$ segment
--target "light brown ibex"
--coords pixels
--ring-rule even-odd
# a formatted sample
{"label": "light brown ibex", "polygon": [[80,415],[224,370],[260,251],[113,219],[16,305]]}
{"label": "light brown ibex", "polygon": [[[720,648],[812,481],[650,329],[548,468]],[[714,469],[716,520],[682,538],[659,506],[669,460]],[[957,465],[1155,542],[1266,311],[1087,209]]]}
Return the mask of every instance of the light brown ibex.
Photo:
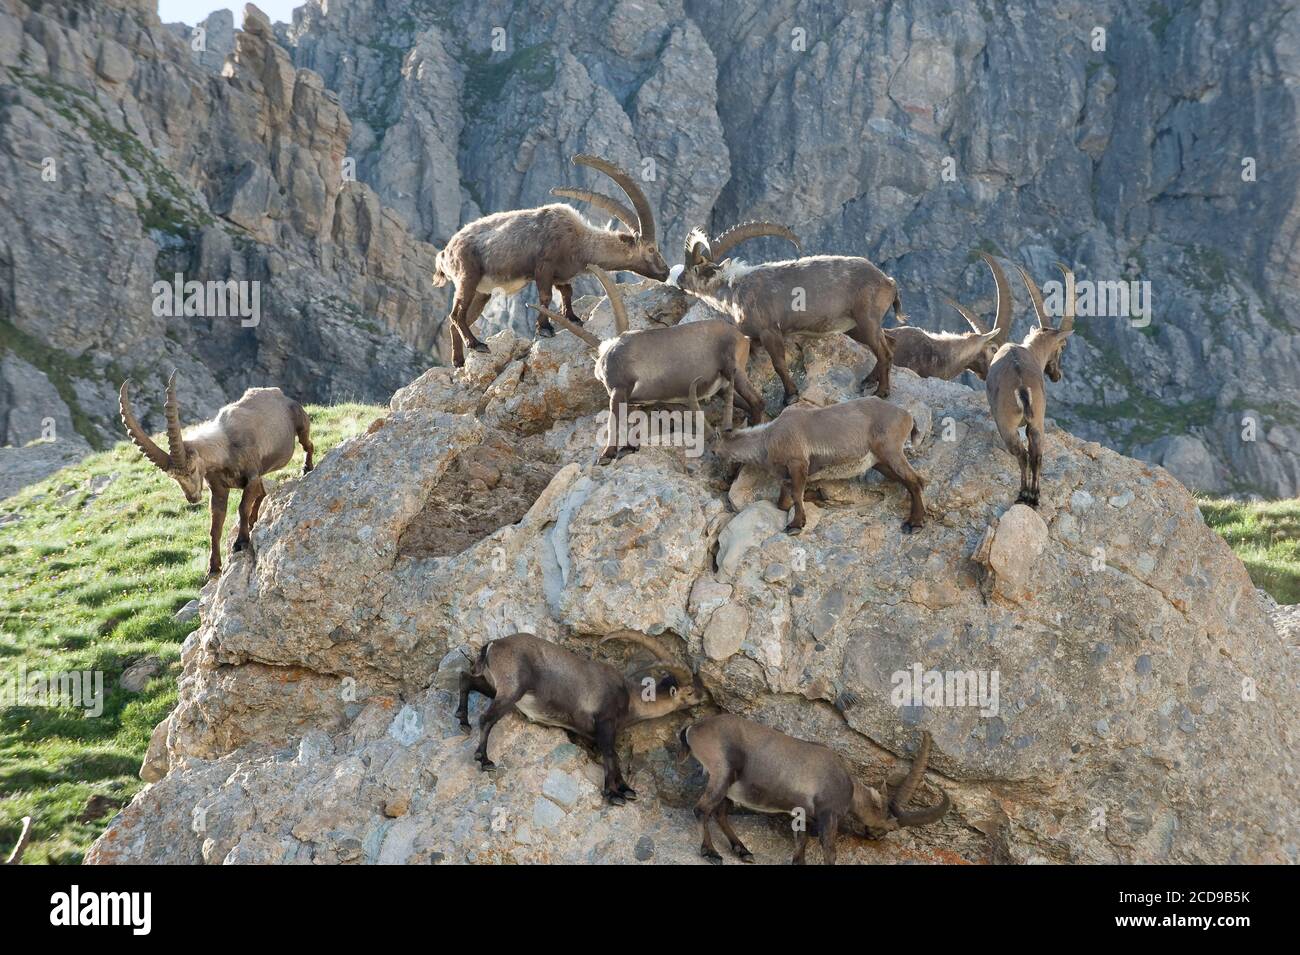
{"label": "light brown ibex", "polygon": [[[920,376],[953,380],[969,369],[982,380],[986,378],[991,361],[998,348],[1008,340],[1014,315],[1010,288],[1002,269],[995,259],[987,253],[979,252],[993,274],[997,292],[997,307],[993,330],[989,329],[973,311],[950,298],[944,298],[971,326],[972,332],[962,333],[930,332],[913,325],[883,331],[893,348],[893,364],[910,369]],[[878,364],[863,382],[863,390],[877,381]]]}
{"label": "light brown ibex", "polygon": [[475,758],[484,770],[496,768],[487,753],[489,734],[498,721],[514,708],[534,722],[561,727],[594,741],[604,768],[603,795],[615,806],[637,797],[621,775],[615,748],[616,737],[625,727],[702,703],[704,689],[690,669],[673,660],[675,655],[658,639],[633,631],[616,631],[599,641],[623,640],[640,644],[656,655],[658,662],[626,676],[609,664],[586,657],[529,633],[516,633],[484,645],[471,669],[461,674],[459,703],[456,714],[462,728],[468,731],[468,699],[473,690],[493,699],[481,717]]}
{"label": "light brown ibex", "polygon": [[179,484],[190,504],[200,504],[204,482],[211,488],[210,577],[221,574],[221,535],[227,511],[229,491],[234,488],[243,489],[239,509],[239,529],[232,551],[239,552],[250,545],[250,535],[266,492],[261,477],[286,465],[293,456],[295,436],[305,452],[304,475],[313,469],[313,446],[310,435],[310,420],[303,407],[276,388],[249,388],[238,400],[219,409],[213,419],[190,429],[188,435],[182,435],[173,371],[168,381],[164,410],[167,424],[168,450],[163,452],[144,431],[131,409],[128,392],[130,380],[123,381],[119,395],[120,415],[130,439],[148,460]]}
{"label": "light brown ibex", "polygon": [[683,729],[680,739],[704,769],[707,785],[694,810],[700,826],[700,854],[714,864],[721,864],[722,856],[714,849],[709,823],[716,820],[729,842],[732,852],[745,863],[755,860],[731,826],[727,812],[727,800],[753,811],[772,814],[802,814],[805,825],[796,827],[796,850],[791,864],[804,865],[808,839],[808,822],[816,822],[825,865],[834,865],[839,827],[855,823],[871,835],[936,822],[950,809],[949,797],[941,791],[940,803],[915,811],[906,809],[925,772],[932,742],[929,732],[924,733],[909,772],[892,774],[880,793],[856,780],[837,753],[822,745],[800,740],[758,723],[724,712]]}
{"label": "light brown ibex", "polygon": [[[986,380],[987,398],[995,424],[1007,449],[1019,461],[1021,478],[1017,501],[1036,508],[1039,502],[1046,396],[1044,376],[1057,383],[1061,378],[1061,358],[1075,321],[1075,280],[1072,271],[1063,264],[1057,263],[1064,277],[1064,303],[1059,327],[1053,328],[1040,291],[1026,271],[1017,266],[1033,303],[1038,322],[1021,344],[1005,344],[995,355]],[[1024,425],[1028,448],[1021,444],[1018,430]]]}
{"label": "light brown ibex", "polygon": [[[542,307],[549,308],[553,288],[559,291],[564,313],[571,322],[581,322],[572,307],[572,279],[592,264],[608,270],[627,270],[661,281],[668,275],[668,266],[657,246],[654,218],[648,199],[633,178],[606,159],[582,153],[571,160],[604,173],[624,191],[633,204],[634,213],[615,200],[591,191],[574,189],[554,190],[557,195],[589,201],[623,221],[632,230],[632,234],[594,225],[569,205],[559,203],[486,215],[460,228],[436,256],[435,287],[452,282],[456,288],[449,320],[452,324],[453,362],[458,367],[463,365],[465,344],[477,351],[487,351],[487,346],[470,331],[495,289],[512,296],[533,281]],[[544,312],[538,312],[537,333],[547,338],[555,333]]]}
{"label": "light brown ibex", "polygon": [[685,262],[670,273],[669,284],[674,284],[732,318],[744,334],[762,344],[783,384],[785,404],[793,403],[798,393],[785,358],[785,335],[825,336],[845,332],[872,350],[877,360],[877,397],[889,396],[892,348],[882,331],[881,321],[891,306],[899,322],[905,322],[896,283],[865,258],[822,255],[756,265],[724,257],[740,242],[763,236],[783,237],[799,248],[798,238],[787,227],[768,222],[750,222],[734,227],[710,242],[702,229],[693,230],[686,239]]}
{"label": "light brown ibex", "polygon": [[[716,436],[711,446],[717,454],[740,462],[756,464],[784,480],[777,507],[786,511],[793,505],[795,514],[787,526],[789,534],[798,534],[805,525],[804,493],[809,482],[859,477],[872,469],[907,488],[911,501],[909,516],[901,528],[906,534],[925,526],[925,507],[922,493],[925,482],[909,463],[904,451],[905,444],[920,437],[910,412],[873,395],[824,407],[789,406],[772,422]],[[698,411],[698,405],[692,402],[692,410]]]}
{"label": "light brown ibex", "polygon": [[724,429],[731,430],[733,419],[733,397],[739,395],[752,425],[764,421],[763,401],[744,373],[749,354],[749,339],[727,319],[712,319],[661,328],[629,330],[626,306],[615,282],[600,267],[589,267],[605,289],[614,318],[617,336],[603,341],[584,328],[569,322],[565,317],[537,307],[551,319],[596,349],[595,375],[608,391],[610,420],[607,441],[599,459],[602,464],[636,450],[636,445],[619,445],[617,422],[625,418],[627,407],[634,405],[688,404],[691,384],[703,380],[705,400],[725,388]]}

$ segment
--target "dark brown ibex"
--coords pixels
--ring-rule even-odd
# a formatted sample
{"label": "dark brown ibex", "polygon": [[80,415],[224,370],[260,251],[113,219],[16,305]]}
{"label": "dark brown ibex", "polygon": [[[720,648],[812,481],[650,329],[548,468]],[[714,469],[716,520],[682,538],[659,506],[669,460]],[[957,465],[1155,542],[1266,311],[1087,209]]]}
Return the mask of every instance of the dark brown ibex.
{"label": "dark brown ibex", "polygon": [[763,345],[783,383],[785,404],[793,403],[798,393],[785,359],[785,335],[829,335],[845,332],[872,350],[877,360],[877,397],[889,396],[892,349],[882,330],[881,320],[892,305],[899,322],[905,322],[896,282],[863,257],[815,256],[757,265],[724,258],[737,243],[762,236],[779,236],[799,247],[798,238],[786,227],[770,222],[750,222],[732,228],[711,242],[702,230],[693,230],[687,237],[684,265],[675,267],[668,280],[732,318],[744,334]]}
{"label": "dark brown ibex", "polygon": [[[944,299],[971,325],[972,332],[958,334],[927,331],[915,326],[886,329],[884,334],[893,348],[893,364],[910,369],[920,376],[953,380],[969,369],[982,380],[986,378],[991,360],[998,349],[1009,337],[1013,316],[1010,287],[1000,266],[991,255],[980,252],[993,275],[997,291],[997,310],[992,331],[969,309],[949,297]],[[878,363],[863,383],[863,390],[877,381]]]}
{"label": "dark brown ibex", "polygon": [[[888,479],[905,485],[911,498],[910,514],[901,527],[906,534],[924,526],[925,508],[923,497],[924,479],[911,466],[903,450],[906,443],[920,437],[910,412],[873,395],[824,407],[791,406],[784,409],[772,422],[714,437],[713,450],[720,455],[744,463],[756,464],[784,480],[777,507],[786,511],[793,505],[795,513],[786,530],[797,535],[805,525],[804,493],[808,482],[859,477],[872,468]],[[693,402],[691,409],[698,412],[698,405]]]}
{"label": "dark brown ibex", "polygon": [[[1064,277],[1064,301],[1060,327],[1053,328],[1040,291],[1026,271],[1017,266],[1033,303],[1038,322],[1021,344],[1006,344],[999,349],[990,367],[986,384],[987,398],[995,424],[1007,449],[1019,461],[1021,478],[1017,501],[1036,508],[1039,502],[1046,396],[1044,375],[1057,383],[1061,377],[1061,358],[1075,321],[1075,280],[1071,269],[1057,263]],[[1018,430],[1024,425],[1028,448],[1021,443]]]}
{"label": "dark brown ibex", "polygon": [[562,316],[538,307],[550,318],[597,350],[594,374],[608,391],[610,420],[607,442],[599,458],[602,464],[636,450],[636,445],[619,446],[617,425],[631,405],[688,404],[691,383],[702,381],[705,400],[724,388],[724,430],[732,429],[734,396],[738,395],[745,407],[751,425],[764,421],[764,404],[744,372],[749,356],[749,339],[727,319],[712,319],[661,328],[630,330],[626,308],[616,283],[600,267],[590,267],[606,291],[614,318],[617,335],[604,341]]}
{"label": "dark brown ibex", "polygon": [[[496,288],[513,295],[532,281],[536,285],[540,305],[549,308],[553,286],[559,292],[564,313],[571,322],[580,322],[572,307],[572,279],[593,263],[607,270],[627,270],[661,281],[668,275],[668,266],[657,246],[654,219],[648,199],[632,177],[605,159],[585,154],[573,156],[573,163],[596,169],[612,179],[631,199],[635,213],[615,200],[591,191],[573,189],[555,190],[557,195],[586,200],[623,221],[633,232],[627,233],[594,225],[574,209],[562,203],[490,214],[460,228],[436,256],[435,287],[453,283],[455,290],[451,315],[454,365],[463,366],[465,345],[482,352],[489,349],[470,330]],[[548,337],[555,333],[544,312],[539,312],[537,334]]]}
{"label": "dark brown ibex", "polygon": [[724,712],[683,729],[680,738],[705,771],[706,787],[694,810],[700,826],[701,856],[718,865],[723,859],[713,846],[709,823],[716,820],[729,842],[732,852],[745,863],[755,859],[738,837],[727,816],[727,801],[760,813],[801,815],[804,825],[796,827],[796,850],[791,864],[804,865],[808,839],[808,822],[816,822],[825,865],[835,864],[837,836],[841,825],[854,822],[872,835],[901,828],[931,824],[946,814],[951,804],[945,792],[938,804],[916,811],[906,809],[925,772],[931,746],[931,735],[925,731],[909,772],[892,774],[880,793],[856,780],[837,753],[822,745],[800,740],[758,723]]}
{"label": "dark brown ibex", "polygon": [[200,504],[204,482],[211,488],[210,577],[221,574],[221,537],[231,488],[243,489],[239,509],[239,530],[232,550],[237,553],[250,545],[250,535],[266,492],[261,477],[286,465],[293,456],[295,436],[305,452],[304,475],[313,469],[313,446],[310,435],[310,420],[303,407],[276,388],[250,388],[236,402],[223,406],[211,420],[190,429],[188,436],[182,436],[173,372],[168,381],[164,410],[167,423],[168,451],[162,451],[144,431],[131,409],[128,392],[129,379],[122,384],[119,395],[120,415],[129,437],[146,458],[180,485],[189,503]]}
{"label": "dark brown ibex", "polygon": [[690,669],[673,661],[674,654],[655,638],[633,631],[616,631],[599,641],[626,640],[646,647],[659,658],[657,662],[626,677],[611,665],[581,655],[529,633],[516,633],[484,645],[470,671],[461,673],[457,716],[462,728],[468,731],[468,699],[473,690],[493,699],[481,717],[475,758],[485,771],[495,767],[487,752],[490,730],[513,708],[534,722],[562,727],[594,741],[604,767],[603,795],[615,806],[637,797],[621,775],[615,748],[616,737],[625,727],[702,703],[704,689]]}

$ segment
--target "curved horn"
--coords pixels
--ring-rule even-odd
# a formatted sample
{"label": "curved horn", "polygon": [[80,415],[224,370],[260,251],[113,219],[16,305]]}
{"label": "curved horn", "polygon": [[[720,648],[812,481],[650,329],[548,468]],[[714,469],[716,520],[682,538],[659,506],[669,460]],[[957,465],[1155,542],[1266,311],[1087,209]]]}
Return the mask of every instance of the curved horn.
{"label": "curved horn", "polygon": [[596,277],[604,289],[609,300],[614,319],[616,334],[620,335],[627,331],[630,327],[625,304],[614,280],[610,275],[594,264],[588,266],[588,270]]}
{"label": "curved horn", "polygon": [[999,333],[994,339],[994,344],[999,346],[1006,343],[1009,338],[1014,317],[1011,287],[1001,266],[993,256],[981,250],[980,254],[992,273],[997,291],[997,302],[994,329]]}
{"label": "curved horn", "polygon": [[1023,267],[1016,265],[1021,276],[1031,297],[1040,328],[1051,329],[1051,323],[1045,307],[1041,291]]}
{"label": "curved horn", "polygon": [[577,337],[590,347],[597,348],[602,344],[602,339],[572,322],[562,315],[536,304],[531,304],[527,306],[546,316],[549,320]]}
{"label": "curved horn", "polygon": [[1075,297],[1075,280],[1073,272],[1062,263],[1058,262],[1057,267],[1062,273],[1064,277],[1064,298],[1062,316],[1059,330],[1064,333],[1070,333],[1074,325],[1076,304]]}
{"label": "curved horn", "polygon": [[947,794],[941,790],[941,799],[939,803],[921,810],[911,811],[891,808],[891,813],[901,827],[912,827],[930,824],[937,821],[945,815],[951,807],[951,803]]}
{"label": "curved horn", "polygon": [[553,196],[587,202],[609,215],[619,220],[632,231],[636,233],[638,225],[635,213],[624,204],[608,196],[585,189],[562,187],[557,187],[550,190]]}
{"label": "curved horn", "polygon": [[166,472],[172,465],[170,456],[159,448],[143,430],[130,405],[128,389],[132,379],[126,379],[121,386],[119,394],[119,407],[121,419],[132,443],[156,466]]}
{"label": "curved horn", "polygon": [[744,241],[758,237],[773,236],[788,239],[800,252],[800,242],[794,232],[784,225],[766,221],[749,221],[735,226],[718,236],[712,244],[712,258],[716,261],[721,261],[732,248]]}
{"label": "curved horn", "polygon": [[714,260],[707,234],[701,229],[695,228],[687,235],[685,243],[685,254],[684,259],[686,268],[692,268],[702,262]]}
{"label": "curved horn", "polygon": [[607,160],[590,154],[580,154],[573,157],[572,163],[587,166],[605,174],[621,188],[631,201],[637,218],[636,232],[643,241],[654,243],[656,238],[655,225],[651,208],[647,198],[636,182],[626,172]]}
{"label": "curved horn", "polygon": [[638,631],[628,630],[619,630],[603,636],[597,645],[601,645],[612,640],[622,640],[637,644],[650,651],[661,665],[675,675],[679,681],[692,682],[695,675],[690,668],[682,663],[679,654],[658,638]]}
{"label": "curved horn", "polygon": [[981,320],[977,317],[973,311],[962,305],[950,297],[943,296],[943,300],[954,309],[958,311],[976,333],[982,334],[988,334],[989,330],[984,326]]}
{"label": "curved horn", "polygon": [[179,418],[179,410],[175,388],[177,372],[173,371],[168,380],[164,411],[166,419],[168,440],[170,457],[177,469],[183,469],[186,465],[186,453]]}
{"label": "curved horn", "polygon": [[21,821],[21,830],[15,847],[3,864],[8,865],[14,865],[19,864],[29,841],[32,822],[32,816],[24,816]]}
{"label": "curved horn", "polygon": [[905,807],[912,797],[924,774],[932,742],[931,734],[925,730],[910,769],[897,790],[890,797],[890,810]]}

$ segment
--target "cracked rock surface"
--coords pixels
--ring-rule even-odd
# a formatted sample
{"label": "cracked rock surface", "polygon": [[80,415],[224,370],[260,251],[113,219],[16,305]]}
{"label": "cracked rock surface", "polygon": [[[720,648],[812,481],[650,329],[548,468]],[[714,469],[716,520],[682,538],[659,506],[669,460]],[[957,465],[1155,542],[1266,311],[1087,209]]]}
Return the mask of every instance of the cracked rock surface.
{"label": "cracked rock surface", "polygon": [[[187,641],[178,707],[156,730],[143,773],[153,783],[117,816],[86,857],[89,862],[680,862],[697,860],[692,806],[702,781],[676,734],[710,707],[637,726],[619,740],[626,773],[641,799],[617,809],[599,802],[593,759],[561,731],[507,717],[491,738],[496,773],[480,773],[452,714],[457,672],[485,641],[522,629],[625,666],[635,664],[596,638],[619,627],[667,634],[698,669],[715,705],[833,747],[871,784],[908,758],[923,728],[935,737],[923,801],[947,790],[955,807],[940,823],[871,841],[843,836],[840,859],[868,862],[1297,862],[1295,657],[1232,551],[1202,521],[1189,492],[1166,472],[1048,426],[1039,509],[1014,506],[1019,470],[999,442],[982,393],[897,370],[893,400],[913,411],[923,434],[909,456],[927,480],[928,524],[905,535],[906,493],[876,478],[826,483],[801,536],[787,536],[771,479],[671,447],[649,448],[598,468],[603,396],[565,384],[590,374],[591,353],[569,335],[530,344],[502,331],[461,372],[434,368],[394,396],[388,419],[325,456],[312,474],[280,483],[265,501],[251,554],[238,554],[201,604],[202,627]],[[818,402],[851,398],[873,358],[845,335],[790,346],[791,365],[803,394]],[[973,674],[998,691],[982,700],[899,699],[897,688],[931,672]],[[792,848],[788,819],[738,816],[741,833],[762,862],[787,862]],[[646,286],[627,291],[633,327],[648,325],[666,293]],[[777,412],[779,385],[764,354],[752,357],[749,373]],[[504,524],[488,531],[465,515],[493,515]],[[610,333],[603,305],[590,327]],[[404,547],[417,532],[438,547]]]}

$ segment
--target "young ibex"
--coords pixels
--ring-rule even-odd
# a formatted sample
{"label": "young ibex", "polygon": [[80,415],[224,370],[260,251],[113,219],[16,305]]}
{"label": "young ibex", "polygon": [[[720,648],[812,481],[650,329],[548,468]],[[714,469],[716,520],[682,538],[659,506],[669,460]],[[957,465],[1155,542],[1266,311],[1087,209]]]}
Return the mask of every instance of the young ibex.
{"label": "young ibex", "polygon": [[630,405],[687,404],[692,383],[703,380],[706,400],[725,387],[724,430],[732,429],[734,396],[741,398],[751,425],[764,420],[763,400],[744,373],[749,354],[749,339],[727,319],[713,319],[660,328],[629,330],[626,308],[616,284],[599,266],[589,267],[605,289],[614,318],[617,336],[603,341],[585,329],[568,321],[566,317],[538,308],[550,318],[597,350],[594,374],[608,391],[610,416],[607,443],[599,458],[602,464],[636,450],[635,444],[619,446],[617,424]]}
{"label": "young ibex", "polygon": [[783,384],[785,404],[793,403],[798,393],[785,359],[785,335],[829,335],[845,332],[872,350],[877,360],[877,397],[887,397],[890,389],[889,372],[893,351],[881,328],[882,317],[892,305],[899,322],[905,322],[896,282],[863,257],[814,256],[753,266],[742,261],[723,258],[737,243],[766,235],[785,238],[799,248],[798,238],[786,227],[770,222],[750,222],[735,227],[710,242],[702,230],[693,230],[686,239],[685,264],[674,268],[669,281],[731,317],[746,336],[762,344]]}
{"label": "young ibex", "polygon": [[[909,772],[891,774],[882,793],[857,781],[837,754],[825,746],[793,738],[774,729],[725,712],[683,729],[680,739],[704,769],[707,785],[694,810],[700,826],[702,856],[717,865],[723,860],[712,844],[709,822],[715,818],[728,840],[733,853],[746,863],[755,859],[738,837],[727,817],[727,801],[761,813],[802,813],[804,821],[816,822],[825,865],[835,864],[836,840],[841,823],[858,824],[870,835],[934,823],[951,808],[947,794],[941,792],[941,802],[916,812],[906,808],[925,772],[931,746],[931,735],[925,731]],[[808,826],[796,826],[796,850],[791,864],[804,865],[808,839]]]}
{"label": "young ibex", "polygon": [[[1064,302],[1060,326],[1053,328],[1040,291],[1026,271],[1017,266],[1033,303],[1038,323],[1021,344],[1005,344],[995,355],[987,376],[987,398],[995,424],[1006,447],[1019,461],[1021,478],[1018,502],[1034,507],[1039,503],[1042,451],[1046,398],[1044,374],[1055,383],[1061,379],[1060,361],[1075,320],[1075,280],[1072,271],[1058,262],[1058,266],[1064,277]],[[1018,431],[1021,425],[1025,426],[1028,449],[1022,445]]]}
{"label": "young ibex", "polygon": [[122,384],[119,395],[120,415],[129,437],[146,458],[180,485],[190,505],[200,503],[204,481],[211,489],[211,537],[209,575],[216,578],[221,572],[221,534],[226,516],[229,491],[235,487],[243,490],[239,508],[239,529],[233,548],[236,553],[247,547],[265,492],[261,477],[286,465],[293,456],[295,436],[305,452],[304,475],[313,469],[313,446],[310,436],[310,419],[299,403],[286,397],[278,388],[248,388],[240,399],[221,408],[213,419],[190,430],[189,435],[182,437],[173,371],[168,383],[164,409],[167,425],[168,451],[161,450],[145,432],[131,410],[128,393],[129,379]]}
{"label": "young ibex", "polygon": [[[886,329],[883,333],[893,348],[893,364],[910,369],[922,377],[936,377],[951,381],[969,369],[982,380],[986,378],[991,360],[998,349],[1008,338],[1013,318],[1011,294],[1005,275],[996,260],[986,252],[980,252],[992,272],[997,290],[997,309],[992,331],[969,309],[949,297],[944,299],[964,317],[973,330],[967,333],[933,333],[914,326]],[[877,382],[878,363],[863,383],[863,389]]]}
{"label": "young ibex", "polygon": [[[496,288],[511,296],[533,281],[542,307],[549,307],[553,287],[559,292],[565,316],[572,322],[580,321],[572,308],[572,279],[592,263],[608,270],[627,270],[661,281],[668,275],[668,267],[656,244],[655,224],[648,199],[632,177],[605,159],[585,154],[574,156],[572,162],[603,172],[626,193],[636,213],[611,198],[584,190],[555,190],[557,195],[586,200],[617,217],[633,230],[631,234],[594,225],[573,208],[561,203],[492,214],[469,223],[456,232],[436,257],[435,287],[454,282],[455,290],[451,314],[454,365],[463,366],[465,345],[482,352],[489,350],[470,330]],[[543,311],[537,322],[537,334],[548,337],[555,333]]]}
{"label": "young ibex", "polygon": [[[911,466],[904,452],[904,444],[920,436],[909,411],[872,395],[820,408],[795,405],[784,409],[772,422],[714,437],[713,450],[720,455],[744,463],[754,463],[784,480],[777,507],[786,511],[793,505],[795,513],[786,530],[797,535],[805,525],[804,492],[809,481],[856,478],[873,468],[888,479],[905,485],[911,498],[910,514],[901,527],[905,534],[924,527],[925,509],[922,492],[926,482]],[[698,404],[692,401],[692,410],[698,412]]]}
{"label": "young ibex", "polygon": [[654,637],[632,631],[616,631],[599,641],[623,639],[646,647],[659,658],[657,662],[626,677],[608,663],[590,659],[529,633],[517,633],[485,644],[471,670],[461,673],[457,714],[462,729],[469,730],[468,701],[471,690],[493,698],[480,720],[480,735],[475,757],[484,771],[496,767],[486,752],[492,727],[513,708],[534,722],[561,727],[594,741],[604,767],[603,795],[615,806],[637,797],[621,775],[614,744],[618,733],[627,726],[699,704],[705,692],[697,677],[686,667],[672,661],[674,655]]}

